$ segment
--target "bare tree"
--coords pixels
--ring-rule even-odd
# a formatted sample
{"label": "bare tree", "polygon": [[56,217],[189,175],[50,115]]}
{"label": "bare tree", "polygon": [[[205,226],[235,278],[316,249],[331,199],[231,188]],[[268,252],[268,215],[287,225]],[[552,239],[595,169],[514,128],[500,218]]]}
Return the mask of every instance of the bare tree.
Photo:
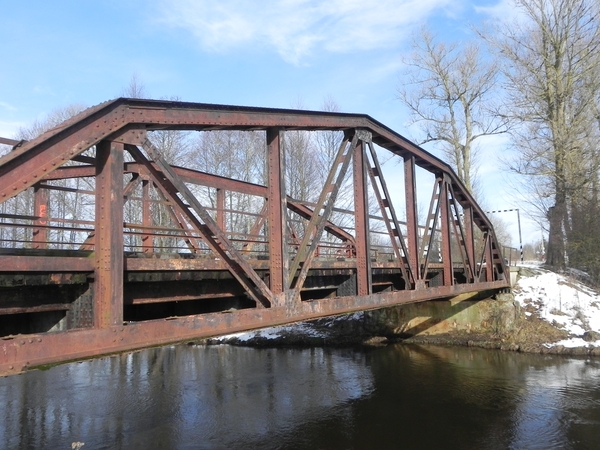
{"label": "bare tree", "polygon": [[[47,188],[49,192],[48,215],[62,220],[61,228],[53,230],[51,239],[55,242],[75,241],[73,228],[67,223],[71,220],[77,219],[79,220],[88,218],[89,208],[86,208],[86,203],[78,193],[69,191],[69,189],[79,189],[84,181],[80,179],[68,179],[70,180],[50,181],[46,182],[46,186],[56,186],[56,189]],[[18,140],[31,140],[74,116],[86,107],[77,103],[51,111],[45,118],[34,120],[30,125],[20,128],[14,138]],[[35,215],[34,206],[34,194],[32,188],[3,203],[0,209],[0,213],[18,215]],[[15,226],[10,231],[10,236],[5,232],[4,227],[0,227],[0,240],[4,246],[6,242],[11,241],[8,245],[19,246],[30,238],[31,228],[23,228]],[[7,223],[18,223],[18,220],[4,219]],[[67,162],[67,166],[73,162]]]}
{"label": "bare tree", "polygon": [[[319,167],[319,177],[324,180],[325,180],[336,155],[337,151],[343,140],[343,132],[332,130],[315,132],[315,144],[317,151],[316,157],[317,156]],[[321,106],[321,110],[327,112],[339,112],[340,110],[339,106],[332,96],[325,97]]]}
{"label": "bare tree", "polygon": [[146,87],[141,79],[137,73],[133,73],[127,86],[123,88],[121,94],[123,97],[140,99],[149,98]]}
{"label": "bare tree", "polygon": [[494,96],[494,88],[497,82],[498,66],[494,60],[489,60],[489,56],[482,55],[477,44],[471,43],[461,46],[456,43],[447,44],[436,40],[435,36],[425,28],[413,40],[413,52],[404,61],[407,67],[404,74],[405,78],[402,85],[398,90],[400,100],[409,108],[414,123],[419,123],[424,137],[419,143],[440,142],[448,162],[454,167],[459,177],[471,192],[474,187],[476,142],[480,137],[506,132],[506,121],[499,116],[491,113],[490,106]]}
{"label": "bare tree", "polygon": [[22,140],[30,140],[53,128],[84,110],[86,106],[82,104],[75,103],[64,107],[54,109],[43,118],[34,120],[30,125],[20,128],[15,139]]}
{"label": "bare tree", "polygon": [[568,207],[570,201],[580,198],[598,176],[597,140],[598,132],[597,112],[600,83],[600,37],[599,6],[597,0],[514,0],[514,5],[524,18],[498,27],[496,36],[488,39],[503,59],[508,91],[511,118],[519,125],[513,132],[513,141],[519,153],[512,166],[513,171],[531,178],[527,184],[535,189],[541,202],[551,200],[546,206],[549,225],[549,239],[546,263],[558,267],[565,266],[565,240],[571,229]]}

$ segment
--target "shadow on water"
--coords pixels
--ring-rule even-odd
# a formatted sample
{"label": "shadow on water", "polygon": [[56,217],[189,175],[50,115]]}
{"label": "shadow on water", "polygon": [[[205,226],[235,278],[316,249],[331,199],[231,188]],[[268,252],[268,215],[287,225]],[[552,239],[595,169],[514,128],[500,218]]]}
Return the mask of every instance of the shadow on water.
{"label": "shadow on water", "polygon": [[168,347],[54,367],[49,370],[0,379],[0,400],[4,411],[0,426],[0,447],[10,449],[70,449],[73,442],[84,442],[84,449],[145,448],[169,449],[224,448],[420,449],[595,448],[600,438],[600,362],[542,355],[525,355],[480,349],[399,345],[370,349],[257,349],[223,346],[201,347],[184,346]]}

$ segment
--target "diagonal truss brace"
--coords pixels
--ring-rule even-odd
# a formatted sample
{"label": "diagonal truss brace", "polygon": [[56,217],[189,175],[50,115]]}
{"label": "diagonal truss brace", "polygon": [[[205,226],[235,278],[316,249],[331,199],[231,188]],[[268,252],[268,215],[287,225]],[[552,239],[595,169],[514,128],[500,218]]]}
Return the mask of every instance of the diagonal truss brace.
{"label": "diagonal truss brace", "polygon": [[[408,253],[402,232],[392,203],[390,197],[386,182],[383,177],[382,171],[372,142],[370,141],[368,145],[373,163],[374,167],[369,164],[367,169],[371,182],[372,187],[378,202],[382,216],[388,232],[396,258],[400,263],[400,267],[404,280],[406,280],[405,287],[408,290],[415,283],[415,279],[413,269],[408,258]],[[381,192],[375,179],[378,178],[381,185]],[[397,245],[399,240],[400,246]]]}
{"label": "diagonal truss brace", "polygon": [[460,219],[459,211],[454,190],[451,183],[448,180],[447,184],[447,188],[450,194],[449,202],[451,207],[450,210],[454,210],[454,214],[450,219],[453,226],[453,233],[456,238],[466,276],[468,282],[473,282],[475,276],[475,272],[472,258],[471,260],[467,246],[467,241],[463,225]]}
{"label": "diagonal truss brace", "polygon": [[440,202],[441,190],[443,187],[442,179],[438,177],[435,182],[429,208],[428,215],[420,245],[418,259],[419,262],[423,261],[420,265],[421,275],[421,279],[426,279],[430,259],[431,251],[437,229],[437,223],[440,210]]}
{"label": "diagonal truss brace", "polygon": [[[315,254],[316,247],[330,216],[341,185],[351,161],[353,152],[357,145],[358,141],[358,134],[356,131],[349,146],[349,137],[345,137],[339,149],[315,208],[314,213],[305,230],[303,239],[298,250],[296,257],[292,263],[290,268],[288,285],[294,289],[298,294],[302,287]],[[294,286],[294,279],[301,264],[302,264]]]}
{"label": "diagonal truss brace", "polygon": [[[172,204],[172,203],[158,187],[155,181],[151,183],[162,200],[167,203],[166,210],[177,227],[185,232],[187,229],[185,219],[182,212]],[[192,253],[196,253],[200,247],[199,240],[193,237],[184,235],[182,239],[186,244],[188,248]],[[140,171],[146,178],[153,178],[152,175],[147,168],[142,167]]]}
{"label": "diagonal truss brace", "polygon": [[[231,272],[244,288],[250,297],[257,302],[257,306],[271,307],[273,296],[270,290],[262,280],[234,247],[206,210],[198,201],[183,182],[179,179],[171,167],[164,159],[157,148],[146,138],[141,145],[160,169],[160,175],[136,146],[128,145],[127,149],[137,161],[145,166],[153,176],[155,185],[159,187],[167,197],[185,213],[186,217],[202,236],[209,246],[226,261]],[[190,206],[186,206],[178,194],[179,193]],[[200,220],[193,214],[191,210],[199,216]]]}

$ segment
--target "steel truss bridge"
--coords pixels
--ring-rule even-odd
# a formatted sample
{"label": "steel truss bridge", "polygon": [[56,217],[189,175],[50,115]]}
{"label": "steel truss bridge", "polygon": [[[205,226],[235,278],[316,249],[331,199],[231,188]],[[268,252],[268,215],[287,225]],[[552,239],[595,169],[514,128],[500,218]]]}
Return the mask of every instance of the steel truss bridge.
{"label": "steel truss bridge", "polygon": [[[243,107],[120,98],[92,107],[33,140],[19,142],[2,138],[0,143],[9,145],[0,165],[0,375],[19,373],[31,367],[350,312],[481,293],[492,295],[509,287],[509,276],[490,221],[449,166],[385,126],[365,115]],[[221,177],[216,167],[196,170],[168,159],[156,136],[171,136],[177,130],[200,136],[251,137],[260,144],[253,162],[262,169],[262,180]],[[309,140],[325,136],[337,143],[320,178],[315,167],[307,167],[320,182],[309,201],[292,197],[293,176],[299,169],[290,156],[293,133]],[[417,195],[427,210],[419,214]],[[234,151],[220,151],[233,160]]]}

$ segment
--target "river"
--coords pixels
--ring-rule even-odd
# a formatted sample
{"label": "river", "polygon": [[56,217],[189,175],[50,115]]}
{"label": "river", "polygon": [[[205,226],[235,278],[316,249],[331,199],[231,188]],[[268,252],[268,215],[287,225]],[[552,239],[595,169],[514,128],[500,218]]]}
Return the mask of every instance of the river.
{"label": "river", "polygon": [[399,345],[371,348],[260,349],[225,346],[174,346],[72,363],[0,379],[0,448],[7,449],[433,449],[596,449],[600,447],[600,360],[577,359],[558,356],[531,355],[480,349]]}

